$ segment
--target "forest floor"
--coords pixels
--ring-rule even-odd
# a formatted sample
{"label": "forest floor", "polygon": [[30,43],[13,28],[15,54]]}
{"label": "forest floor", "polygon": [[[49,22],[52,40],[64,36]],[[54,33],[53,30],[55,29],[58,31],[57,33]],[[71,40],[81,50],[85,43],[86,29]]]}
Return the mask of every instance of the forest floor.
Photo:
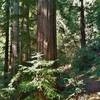
{"label": "forest floor", "polygon": [[[100,68],[96,68],[94,67],[82,73],[79,73],[75,76],[73,77],[78,79],[78,81],[83,80],[85,85],[86,85],[85,90],[86,88],[86,93],[77,94],[77,95],[70,99],[71,100],[100,100]],[[67,74],[68,72],[69,76],[72,72],[71,66],[69,65],[65,66],[63,66]]]}
{"label": "forest floor", "polygon": [[81,95],[81,97],[79,94],[78,98],[73,98],[70,100],[100,100],[100,94],[99,93],[95,93],[93,94],[89,94],[91,95],[85,94]]}

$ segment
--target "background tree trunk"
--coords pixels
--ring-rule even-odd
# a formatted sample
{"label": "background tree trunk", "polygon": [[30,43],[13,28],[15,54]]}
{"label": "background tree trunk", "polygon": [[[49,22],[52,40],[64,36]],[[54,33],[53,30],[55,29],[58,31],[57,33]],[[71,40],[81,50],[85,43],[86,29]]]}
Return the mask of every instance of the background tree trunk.
{"label": "background tree trunk", "polygon": [[28,59],[29,61],[29,59],[31,55],[31,42],[30,31],[29,27],[30,29],[29,15],[29,9],[30,11],[29,3],[23,2],[22,3],[22,16],[21,29],[21,34],[22,32],[21,36],[24,37],[26,37],[26,38],[23,42],[23,38],[22,38],[21,42],[23,46],[21,47],[22,49],[21,48],[22,54],[21,53],[22,58],[22,63],[25,63]]}
{"label": "background tree trunk", "polygon": [[11,25],[12,27],[11,31],[12,29],[11,36],[11,44],[12,58],[11,56],[12,61],[11,64],[12,62],[11,66],[12,64],[11,68],[12,66],[12,72],[14,75],[16,71],[16,67],[18,67],[19,61],[19,1],[18,0],[14,0],[12,1],[11,2],[12,7],[11,10],[11,14],[12,18]]}
{"label": "background tree trunk", "polygon": [[[6,80],[8,75],[7,75],[9,68],[8,60],[9,58],[9,53],[8,55],[9,51],[9,4],[10,6],[9,2],[10,4],[9,0],[6,0],[6,36],[5,49],[5,58],[4,71],[4,79]],[[6,84],[6,83],[5,82],[5,84]]]}
{"label": "background tree trunk", "polygon": [[26,42],[27,46],[27,50],[26,57],[27,55],[27,60],[29,60],[31,52],[30,53],[31,49],[30,51],[31,47],[30,49],[31,43],[30,45],[31,41],[29,28],[30,25],[28,24],[30,23],[29,20],[29,4],[27,2],[26,7],[26,28],[27,40],[27,44]]}
{"label": "background tree trunk", "polygon": [[85,23],[84,10],[84,0],[80,0],[81,3],[80,12],[81,10],[80,15],[80,24],[81,36],[81,47],[85,47],[86,45],[86,40],[85,27]]}

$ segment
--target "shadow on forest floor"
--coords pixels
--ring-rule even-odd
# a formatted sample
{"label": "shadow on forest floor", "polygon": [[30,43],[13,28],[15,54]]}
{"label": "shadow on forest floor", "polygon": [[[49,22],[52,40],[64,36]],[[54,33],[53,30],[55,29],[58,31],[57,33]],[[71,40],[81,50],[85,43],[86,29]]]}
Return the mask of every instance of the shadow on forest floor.
{"label": "shadow on forest floor", "polygon": [[[68,92],[70,93],[67,95],[67,97],[70,96],[73,98],[71,100],[100,100],[100,67],[93,67],[88,70],[81,72],[80,72],[76,74],[72,72],[74,72],[70,66],[70,69],[68,65],[65,66],[61,66],[63,67],[64,70],[65,68],[64,75],[63,73],[61,77],[66,78],[67,75],[67,78],[71,78],[72,82],[66,86],[69,86],[67,87],[65,86],[66,90],[65,88],[63,92],[62,90],[62,94],[65,94],[65,97]],[[82,88],[82,91],[79,93],[74,93],[76,92],[75,89],[77,89],[77,88],[81,90]],[[78,82],[81,82],[82,80],[82,86],[81,83],[79,87]],[[66,85],[67,84],[63,82],[63,85]],[[83,89],[84,87],[84,91],[83,91],[82,87]],[[61,78],[60,80],[62,80]],[[67,83],[69,83],[68,81]],[[71,99],[67,99],[69,100]]]}

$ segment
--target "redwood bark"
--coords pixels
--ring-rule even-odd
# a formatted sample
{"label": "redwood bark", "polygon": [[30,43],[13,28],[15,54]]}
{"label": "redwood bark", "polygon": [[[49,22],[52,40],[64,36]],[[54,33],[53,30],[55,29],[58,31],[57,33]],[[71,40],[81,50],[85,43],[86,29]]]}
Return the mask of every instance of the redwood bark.
{"label": "redwood bark", "polygon": [[37,39],[38,47],[37,45],[38,52],[42,53],[43,54],[45,59],[50,60],[55,60],[57,57],[57,52],[56,37],[56,0],[38,0],[38,21],[37,32],[38,30],[37,35]]}

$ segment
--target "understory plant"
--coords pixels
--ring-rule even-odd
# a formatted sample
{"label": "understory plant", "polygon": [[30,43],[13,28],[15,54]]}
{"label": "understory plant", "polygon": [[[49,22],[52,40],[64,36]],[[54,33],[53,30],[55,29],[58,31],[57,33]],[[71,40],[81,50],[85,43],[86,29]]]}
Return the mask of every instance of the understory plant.
{"label": "understory plant", "polygon": [[78,73],[82,71],[85,71],[91,68],[95,62],[96,54],[95,52],[88,48],[83,48],[79,49],[76,53],[74,58],[72,64],[73,69]]}
{"label": "understory plant", "polygon": [[30,63],[33,65],[30,67],[21,65],[16,75],[13,77],[8,85],[8,88],[6,88],[2,89],[3,96],[5,97],[4,100],[25,100],[23,99],[28,100],[51,100],[55,99],[60,100],[61,96],[60,95],[57,91],[56,86],[56,78],[55,73],[58,71],[52,67],[56,67],[54,65],[54,61],[48,61],[42,60],[40,56],[38,55],[39,56],[34,56],[31,58],[35,60],[29,61],[26,63]]}

